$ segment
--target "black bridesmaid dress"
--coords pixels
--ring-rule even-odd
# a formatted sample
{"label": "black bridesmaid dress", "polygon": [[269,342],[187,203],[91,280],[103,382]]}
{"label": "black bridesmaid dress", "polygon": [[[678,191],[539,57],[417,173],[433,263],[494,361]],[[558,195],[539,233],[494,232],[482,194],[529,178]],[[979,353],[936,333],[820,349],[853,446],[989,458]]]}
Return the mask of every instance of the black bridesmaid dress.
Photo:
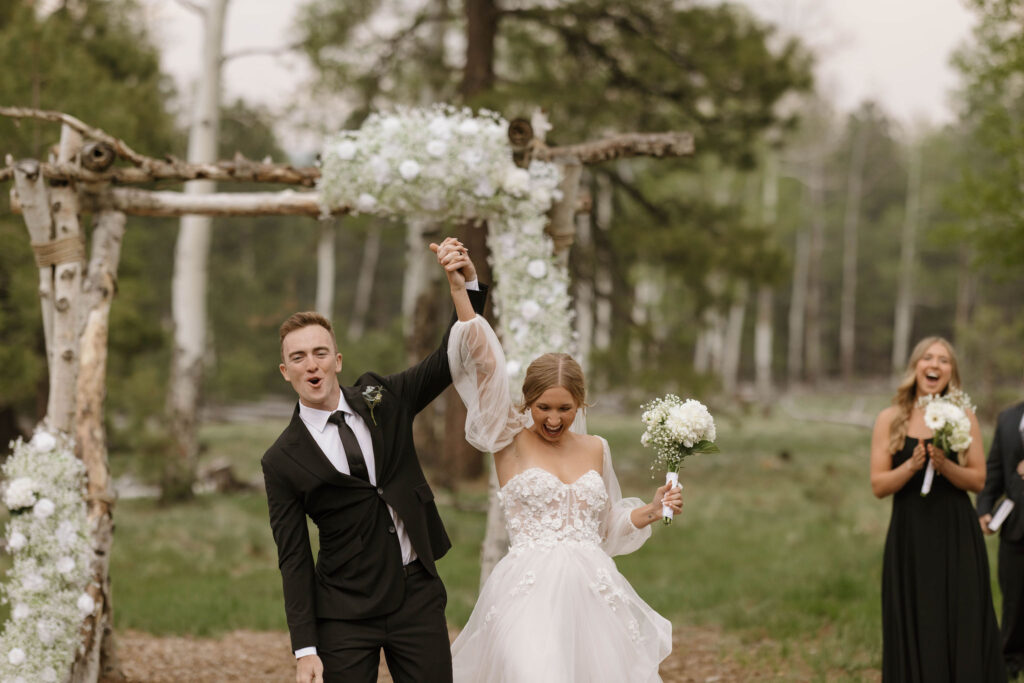
{"label": "black bridesmaid dress", "polygon": [[[920,469],[893,498],[891,518],[884,551],[882,590],[883,646],[882,680],[886,683],[1004,683],[1007,679],[1001,652],[1000,636],[993,606],[988,559],[976,512],[966,492],[936,474],[929,495],[919,495],[926,468]],[[903,449],[893,455],[892,466],[897,467],[910,458],[919,440],[908,436]]]}

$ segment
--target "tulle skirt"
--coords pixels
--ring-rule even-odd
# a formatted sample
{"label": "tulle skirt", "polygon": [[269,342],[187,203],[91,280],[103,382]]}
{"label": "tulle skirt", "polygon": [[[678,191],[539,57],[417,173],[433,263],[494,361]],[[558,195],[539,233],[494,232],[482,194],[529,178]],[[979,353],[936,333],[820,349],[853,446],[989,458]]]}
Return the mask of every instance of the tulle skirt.
{"label": "tulle skirt", "polygon": [[570,683],[583,682],[645,683],[660,681],[658,666],[671,650],[671,623],[648,606],[617,570],[612,559],[594,544],[562,542],[549,549],[517,547],[498,563],[482,590],[469,622],[452,645],[454,683]]}

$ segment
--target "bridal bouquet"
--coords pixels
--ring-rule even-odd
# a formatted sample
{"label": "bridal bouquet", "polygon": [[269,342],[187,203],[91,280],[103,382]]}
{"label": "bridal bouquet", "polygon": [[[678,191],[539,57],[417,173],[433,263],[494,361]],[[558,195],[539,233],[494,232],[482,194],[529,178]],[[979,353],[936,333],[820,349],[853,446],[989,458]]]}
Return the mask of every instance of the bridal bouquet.
{"label": "bridal bouquet", "polygon": [[[720,450],[714,443],[716,432],[714,421],[706,406],[693,399],[682,400],[672,393],[662,398],[656,399],[644,405],[641,419],[646,428],[641,437],[643,447],[653,446],[656,452],[654,467],[666,470],[666,483],[678,484],[678,471],[685,457],[697,453],[715,453]],[[666,525],[671,523],[674,514],[670,508],[663,506],[663,520]]]}
{"label": "bridal bouquet", "polygon": [[[933,430],[933,444],[947,453],[961,453],[967,449],[972,442],[970,421],[966,412],[974,409],[969,396],[958,388],[953,387],[945,396],[929,395],[921,397],[918,401],[918,406],[924,408],[924,419],[926,426]],[[922,497],[930,492],[934,476],[934,467],[929,459],[921,492]]]}

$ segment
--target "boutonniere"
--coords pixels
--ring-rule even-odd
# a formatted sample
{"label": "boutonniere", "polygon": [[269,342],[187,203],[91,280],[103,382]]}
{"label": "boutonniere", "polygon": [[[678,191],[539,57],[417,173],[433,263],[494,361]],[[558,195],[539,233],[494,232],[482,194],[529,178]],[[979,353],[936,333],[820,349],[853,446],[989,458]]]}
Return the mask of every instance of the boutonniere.
{"label": "boutonniere", "polygon": [[362,393],[362,397],[369,409],[370,409],[371,417],[375,426],[377,425],[374,413],[374,409],[382,402],[382,387],[378,385],[366,386]]}

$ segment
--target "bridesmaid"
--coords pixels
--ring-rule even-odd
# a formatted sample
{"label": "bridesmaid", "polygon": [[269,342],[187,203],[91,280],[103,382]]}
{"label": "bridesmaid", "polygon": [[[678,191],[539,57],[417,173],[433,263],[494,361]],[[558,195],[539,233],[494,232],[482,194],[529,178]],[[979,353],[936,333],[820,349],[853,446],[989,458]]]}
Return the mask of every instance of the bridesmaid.
{"label": "bridesmaid", "polygon": [[[905,375],[890,405],[879,414],[872,433],[870,475],[872,490],[879,499],[893,494],[892,514],[885,545],[882,578],[883,657],[882,680],[889,683],[1001,683],[1007,680],[1000,652],[999,633],[993,608],[988,560],[983,538],[967,491],[980,492],[985,482],[985,464],[978,418],[969,410],[972,442],[963,454],[945,453],[931,443],[932,431],[925,425],[924,412],[916,403],[924,395],[943,395],[961,383],[956,358],[951,344],[941,337],[928,337],[919,342],[912,352]],[[925,467],[930,460],[936,473],[929,495],[921,496]]]}

